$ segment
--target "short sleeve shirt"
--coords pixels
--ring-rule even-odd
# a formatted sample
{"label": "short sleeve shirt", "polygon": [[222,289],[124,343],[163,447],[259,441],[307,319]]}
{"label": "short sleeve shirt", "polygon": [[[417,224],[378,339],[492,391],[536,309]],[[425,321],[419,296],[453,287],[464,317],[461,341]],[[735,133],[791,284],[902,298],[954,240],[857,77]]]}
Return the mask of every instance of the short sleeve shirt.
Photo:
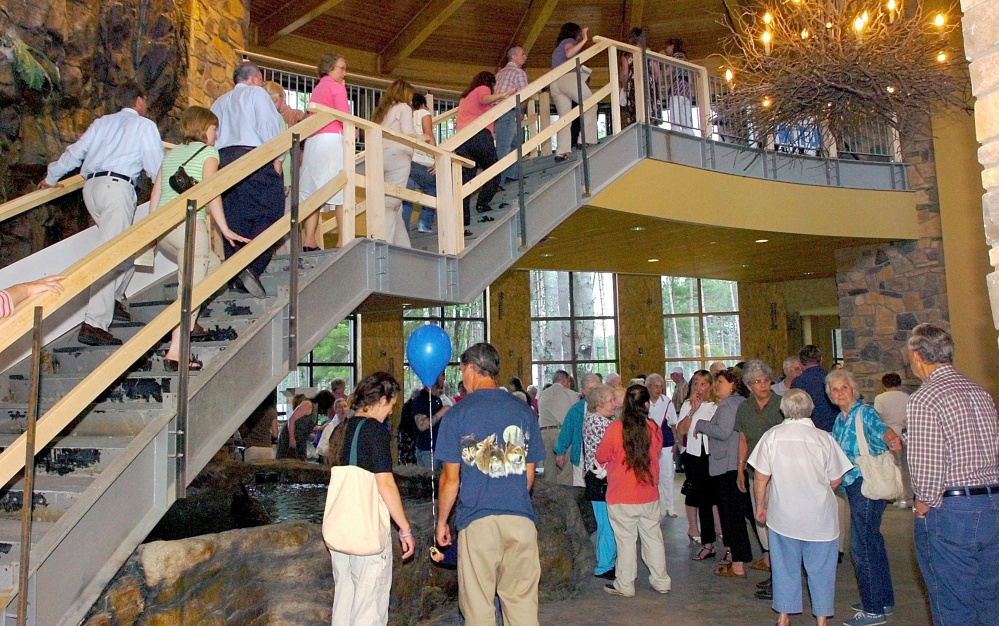
{"label": "short sleeve shirt", "polygon": [[[219,162],[219,151],[213,146],[209,146],[202,142],[198,141],[177,146],[164,156],[161,168],[161,194],[158,208],[177,198],[179,194],[169,185],[169,178],[175,174],[182,165],[186,173],[198,182],[202,182],[204,178],[203,170],[205,161],[212,157]],[[205,219],[205,209],[200,207],[197,215],[197,219]]]}
{"label": "short sleeve shirt", "polygon": [[353,438],[357,429],[361,428],[358,440],[356,466],[376,474],[392,472],[391,443],[391,434],[373,418],[363,417],[351,417],[344,426],[346,430],[344,442],[338,465],[348,465]]}
{"label": "short sleeve shirt", "polygon": [[[310,97],[310,103],[316,103],[347,113],[351,113],[347,90],[344,84],[336,81],[325,75],[315,87]],[[330,133],[343,134],[343,123],[337,119],[324,127],[315,134]]]}
{"label": "short sleeve shirt", "polygon": [[[473,90],[466,96],[460,100],[458,110],[456,122],[456,127],[459,131],[490,109],[491,105],[487,104],[483,101],[485,97],[492,95],[492,90],[487,85],[481,85]],[[491,123],[487,128],[491,133],[493,130],[493,126]]]}
{"label": "short sleeve shirt", "polygon": [[765,432],[783,421],[784,418],[780,411],[781,397],[776,394],[772,393],[766,405],[761,409],[755,397],[751,395],[746,401],[741,404],[737,410],[736,417],[735,430],[745,435],[749,452],[752,452]]}
{"label": "short sleeve shirt", "polygon": [[478,519],[495,515],[513,515],[525,517],[537,522],[527,485],[526,464],[543,461],[545,453],[537,420],[528,404],[501,389],[479,389],[465,397],[442,417],[436,452],[436,457],[445,463],[460,464],[460,481],[456,518],[457,527],[460,531]]}

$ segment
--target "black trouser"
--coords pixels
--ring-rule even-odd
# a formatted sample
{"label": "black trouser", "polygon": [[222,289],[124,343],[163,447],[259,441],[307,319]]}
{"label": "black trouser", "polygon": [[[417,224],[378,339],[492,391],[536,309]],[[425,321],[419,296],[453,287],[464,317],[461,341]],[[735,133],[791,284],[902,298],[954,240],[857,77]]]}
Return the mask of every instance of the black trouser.
{"label": "black trouser", "polygon": [[713,478],[718,496],[718,505],[725,546],[731,550],[733,562],[752,562],[752,554],[745,517],[746,502],[749,498],[748,492],[743,492],[738,489],[737,482],[738,471],[733,470]]}
{"label": "black trouser", "polygon": [[[474,178],[477,169],[486,170],[498,161],[493,134],[487,129],[483,129],[463,144],[456,150],[456,154],[469,159],[475,162],[477,168],[462,168],[462,183],[466,184]],[[476,204],[477,209],[488,208],[499,187],[498,177],[493,177],[478,192],[478,198]],[[466,197],[463,202],[464,225],[468,226],[471,222],[470,197]]]}
{"label": "black trouser", "polygon": [[704,545],[714,543],[716,539],[713,508],[716,503],[716,487],[708,472],[709,457],[706,453],[696,457],[684,452],[686,471],[686,479],[691,482],[694,497],[688,495],[685,501],[686,505],[697,507],[700,525],[701,541]]}
{"label": "black trouser", "polygon": [[[222,194],[223,207],[228,227],[234,232],[248,238],[255,238],[284,215],[284,191],[283,178],[275,170],[272,163],[268,163]],[[220,149],[220,169],[225,167],[249,152],[252,148],[240,146],[235,146]],[[267,267],[273,253],[273,246],[251,262],[247,268],[258,278]],[[232,245],[223,238],[225,258],[229,258],[245,244]]]}

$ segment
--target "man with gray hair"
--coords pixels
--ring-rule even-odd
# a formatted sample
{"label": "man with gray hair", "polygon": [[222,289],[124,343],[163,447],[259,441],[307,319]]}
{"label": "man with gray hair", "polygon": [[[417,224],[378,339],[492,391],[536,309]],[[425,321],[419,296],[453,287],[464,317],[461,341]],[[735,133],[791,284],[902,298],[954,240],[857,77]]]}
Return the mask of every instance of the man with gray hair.
{"label": "man with gray hair", "polygon": [[673,368],[670,372],[670,378],[674,384],[674,390],[671,400],[674,407],[680,407],[688,394],[689,388],[689,384],[684,375],[683,368],[678,366]]}
{"label": "man with gray hair", "polygon": [[[527,55],[523,47],[515,45],[509,48],[505,55],[506,65],[496,73],[496,84],[493,93],[503,93],[519,91],[528,85],[527,73],[523,68],[527,59]],[[517,124],[516,109],[512,109],[495,121],[496,152],[498,160],[517,149]],[[518,178],[518,167],[516,162],[499,174],[498,183],[502,186],[506,181]]]}
{"label": "man with gray hair", "polygon": [[[557,440],[554,446],[554,452],[557,456],[556,463],[560,470],[564,467],[566,451],[570,451],[570,461],[572,465],[572,487],[585,487],[583,476],[582,457],[582,436],[583,420],[586,408],[585,399],[581,399],[570,407],[561,426]],[[589,391],[601,383],[598,375],[590,373],[583,376],[582,381],[582,396],[585,398]]]}
{"label": "man with gray hair", "polygon": [[553,375],[553,384],[538,395],[539,422],[546,454],[541,477],[547,481],[571,487],[573,483],[573,473],[571,468],[567,468],[563,471],[557,464],[556,455],[554,448],[559,436],[559,432],[570,408],[580,400],[579,394],[571,389],[571,376],[564,370],[557,370]]}
{"label": "man with gray hair", "polygon": [[[224,168],[252,150],[271,140],[281,132],[281,117],[269,95],[263,88],[263,76],[259,66],[244,60],[235,69],[233,75],[234,89],[220,96],[210,108],[219,120],[216,144],[220,157],[219,167]],[[284,215],[284,196],[283,167],[279,158],[257,170],[222,195],[224,212],[230,229],[247,238],[255,238]],[[252,295],[259,298],[266,297],[266,292],[258,279],[269,263],[274,249],[267,249],[239,274],[237,281]],[[225,258],[231,257],[242,245],[236,246],[223,239]]]}
{"label": "man with gray hair", "polygon": [[907,341],[911,370],[924,384],[908,399],[908,459],[914,494],[914,533],[916,554],[926,586],[935,625],[993,623],[999,613],[999,508],[999,419],[993,400],[982,387],[957,372],[953,366],[954,344],[951,335],[940,326],[924,323],[915,327]]}
{"label": "man with gray hair", "polygon": [[781,381],[773,384],[771,388],[774,393],[781,396],[785,395],[790,388],[795,378],[802,373],[802,365],[798,356],[790,356],[783,361],[782,366],[784,377]]}

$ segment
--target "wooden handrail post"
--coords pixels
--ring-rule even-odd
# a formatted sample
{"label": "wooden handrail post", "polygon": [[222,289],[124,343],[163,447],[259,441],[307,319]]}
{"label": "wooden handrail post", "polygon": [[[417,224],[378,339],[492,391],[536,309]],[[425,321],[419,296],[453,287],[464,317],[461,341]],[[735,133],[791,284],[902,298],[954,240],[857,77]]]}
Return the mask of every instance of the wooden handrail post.
{"label": "wooden handrail post", "polygon": [[20,552],[17,612],[17,625],[22,626],[27,623],[28,605],[28,590],[32,523],[33,491],[35,470],[34,465],[36,425],[39,411],[40,397],[40,384],[42,345],[42,307],[36,306],[34,310],[32,342],[32,353],[27,421],[26,425],[25,468],[22,503],[21,554]]}
{"label": "wooden handrail post", "polygon": [[375,126],[365,131],[365,151],[366,155],[365,170],[365,179],[366,229],[368,237],[384,241],[386,239],[387,221],[385,203],[384,170],[383,138],[381,126]]}
{"label": "wooden handrail post", "polygon": [[[551,97],[549,92],[545,91],[540,94],[539,99],[539,134],[545,131],[551,124]],[[549,156],[552,152],[551,142],[549,141],[541,145],[541,156]]]}
{"label": "wooden handrail post", "polygon": [[450,160],[446,155],[436,155],[435,160],[435,174],[438,193],[437,198],[438,252],[447,255],[456,255],[460,249],[457,244],[460,233],[464,233],[458,218],[460,211],[460,202],[456,204],[453,192],[453,173]]}
{"label": "wooden handrail post", "polygon": [[[517,133],[516,140],[517,168],[518,178],[517,182],[518,188],[519,219],[521,239],[521,246],[526,247],[528,242],[527,233],[527,226],[524,175],[523,131]],[[516,109],[517,127],[520,128],[522,119],[522,110],[519,93],[516,97]]]}
{"label": "wooden handrail post", "polygon": [[611,97],[611,108],[612,134],[616,135],[620,133],[622,128],[621,115],[621,104],[620,94],[621,88],[620,84],[618,57],[618,48],[612,45],[608,50],[609,60],[609,82],[612,86]]}
{"label": "wooden handrail post", "polygon": [[[357,193],[356,154],[356,128],[354,124],[349,122],[343,122],[343,153],[344,172],[346,173],[347,183],[343,191],[343,223],[337,226],[343,230],[338,235],[341,245],[346,245],[356,237],[356,197]],[[370,160],[366,160],[366,167],[370,164]]]}
{"label": "wooden handrail post", "polygon": [[646,49],[643,45],[641,53],[635,60],[632,66],[640,64],[641,68],[634,68],[633,74],[634,80],[634,94],[636,105],[636,122],[640,124],[646,124],[649,122],[647,114],[650,104],[647,99],[647,95],[651,91],[647,88],[648,72],[648,65],[646,55]]}
{"label": "wooden handrail post", "polygon": [[586,136],[586,126],[584,105],[586,100],[583,98],[581,63],[578,56],[576,58],[576,75],[580,129],[580,136],[581,152],[583,168],[583,189],[582,194],[584,198],[590,196],[590,176],[588,154],[588,139]]}
{"label": "wooden handrail post", "polygon": [[[458,252],[464,250],[464,234],[465,230],[464,219],[463,173],[463,168],[461,164],[454,161],[450,161],[451,173],[451,182],[450,195],[453,197],[455,221],[456,225],[454,239],[455,243],[455,247]],[[438,197],[442,191],[438,187]]]}

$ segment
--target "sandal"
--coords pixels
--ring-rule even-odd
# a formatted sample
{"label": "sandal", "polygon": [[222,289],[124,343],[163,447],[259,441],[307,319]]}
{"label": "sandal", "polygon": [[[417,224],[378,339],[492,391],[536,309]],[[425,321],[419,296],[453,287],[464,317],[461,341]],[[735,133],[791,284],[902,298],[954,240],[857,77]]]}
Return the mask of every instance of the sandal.
{"label": "sandal", "polygon": [[732,563],[731,549],[726,549],[724,553],[722,558],[718,562],[720,566],[730,566]]}
{"label": "sandal", "polygon": [[691,560],[698,561],[702,561],[710,558],[714,558],[716,555],[714,548],[703,547]]}
{"label": "sandal", "polygon": [[688,533],[687,535],[691,543],[697,544],[700,545],[701,543],[701,537],[697,535],[692,535]]}
{"label": "sandal", "polygon": [[556,164],[563,163],[569,160],[570,156],[569,154],[564,154],[566,155],[559,155],[555,157],[554,161]]}
{"label": "sandal", "polygon": [[479,223],[483,223],[492,222],[496,219],[488,216],[484,216],[479,219]]}
{"label": "sandal", "polygon": [[720,577],[739,578],[743,579],[747,577],[745,571],[741,574],[736,573],[730,566],[721,566],[714,570],[713,574]]}
{"label": "sandal", "polygon": [[[171,359],[164,358],[164,366],[167,371],[174,372],[179,372],[179,361]],[[189,362],[189,371],[200,371],[203,367],[203,363],[195,357],[192,356]]]}

